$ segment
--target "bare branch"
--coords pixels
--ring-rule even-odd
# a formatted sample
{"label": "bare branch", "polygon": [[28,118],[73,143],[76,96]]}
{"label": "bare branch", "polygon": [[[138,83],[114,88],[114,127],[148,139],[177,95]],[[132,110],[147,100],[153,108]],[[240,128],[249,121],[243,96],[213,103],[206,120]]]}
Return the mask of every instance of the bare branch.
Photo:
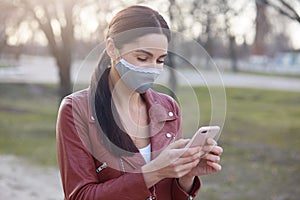
{"label": "bare branch", "polygon": [[64,10],[66,21],[66,26],[64,27],[62,27],[62,39],[66,46],[67,45],[71,45],[72,41],[73,43],[74,34],[73,32],[74,26],[72,18],[72,16],[74,4],[71,3],[70,0],[66,1],[65,1],[64,5],[63,3],[64,9]]}
{"label": "bare branch", "polygon": [[[285,1],[283,0],[279,0],[280,4],[281,2],[282,7],[273,3],[268,0],[256,0],[257,2],[262,3],[274,8],[275,10],[281,14],[286,16],[291,19],[299,22],[300,24],[300,16],[292,6]],[[284,9],[286,9],[291,12],[291,13],[288,12]],[[294,14],[291,14],[292,12]]]}
{"label": "bare branch", "polygon": [[50,50],[52,54],[56,57],[60,54],[60,49],[59,49],[55,39],[55,36],[53,30],[51,26],[51,19],[49,15],[48,10],[43,6],[46,16],[45,15],[46,19],[45,22],[40,19],[37,15],[34,9],[34,6],[29,3],[31,2],[23,0],[23,6],[25,7],[27,11],[31,13],[33,17],[38,23],[41,30],[42,30],[46,37],[48,41]]}
{"label": "bare branch", "polygon": [[299,15],[294,8],[290,5],[284,0],[280,0],[281,3],[294,14],[296,21],[297,19],[300,23],[300,16]]}

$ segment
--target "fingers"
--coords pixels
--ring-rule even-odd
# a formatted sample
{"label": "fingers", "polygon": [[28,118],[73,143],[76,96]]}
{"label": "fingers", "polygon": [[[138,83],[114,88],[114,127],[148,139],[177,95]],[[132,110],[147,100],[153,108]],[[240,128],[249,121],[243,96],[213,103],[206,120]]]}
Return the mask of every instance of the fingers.
{"label": "fingers", "polygon": [[212,152],[213,154],[220,155],[223,153],[223,148],[219,146],[217,146],[217,142],[213,139],[212,138],[208,138],[206,143],[205,146],[203,146],[202,150],[206,152]]}
{"label": "fingers", "polygon": [[212,170],[219,171],[223,168],[222,167],[220,164],[214,162],[208,161],[207,160],[207,165],[208,165],[214,169]]}
{"label": "fingers", "polygon": [[202,152],[200,147],[194,147],[196,148],[191,148],[177,149],[173,149],[169,151],[169,156],[167,157],[171,160],[176,161],[180,160],[180,164],[185,164],[187,162],[191,162],[195,160],[200,158],[200,157],[203,152]]}
{"label": "fingers", "polygon": [[198,162],[200,161],[201,152],[200,151],[196,153],[191,155],[186,156],[182,156],[177,159],[176,162],[178,164],[185,164],[190,163],[195,161]]}
{"label": "fingers", "polygon": [[203,151],[207,153],[211,153],[217,155],[222,155],[223,151],[223,148],[219,146],[205,146],[202,148],[202,152]]}
{"label": "fingers", "polygon": [[191,139],[180,139],[176,141],[175,142],[170,144],[168,147],[170,149],[180,149],[185,147],[189,141]]}
{"label": "fingers", "polygon": [[201,149],[201,147],[194,147],[192,148],[186,148],[182,150],[184,150],[182,155],[180,156],[183,157],[187,157],[194,156],[196,154],[200,155]]}
{"label": "fingers", "polygon": [[[200,160],[199,152],[199,148],[185,148],[181,149],[169,149],[163,153],[165,154],[157,165],[161,166],[160,167],[160,170],[163,177],[174,177],[178,178],[183,176],[190,172],[194,167],[196,167]],[[159,158],[157,158],[152,161],[152,163],[158,159]]]}
{"label": "fingers", "polygon": [[214,146],[211,151],[213,154],[221,156],[223,152],[223,148],[219,146]]}
{"label": "fingers", "polygon": [[212,145],[213,146],[217,145],[217,143],[214,139],[210,138],[208,138],[206,142],[208,145]]}
{"label": "fingers", "polygon": [[[201,157],[202,158],[209,162],[217,164],[220,163],[220,156],[221,156],[223,152],[223,148],[219,146],[217,146],[217,142],[213,139],[209,138],[210,139],[207,139],[206,145],[202,147],[201,146],[197,147],[189,148],[179,148],[181,147],[179,146],[184,146],[190,141],[186,139],[182,139],[175,142],[171,147],[176,149],[171,149],[172,155],[173,161],[174,161],[178,164],[185,165],[185,164],[194,162],[198,163]],[[215,169],[219,169],[221,165],[217,165]],[[177,150],[175,147],[179,147]]]}
{"label": "fingers", "polygon": [[206,155],[204,157],[202,157],[208,161],[218,163],[220,162],[220,156],[218,156],[210,153]]}
{"label": "fingers", "polygon": [[220,161],[220,156],[221,156],[223,152],[223,148],[219,146],[213,146],[208,154],[207,154],[202,158],[206,160],[207,166],[208,164],[211,168],[212,166],[213,171],[215,171],[216,172],[221,170],[222,168],[220,164],[219,165]]}
{"label": "fingers", "polygon": [[173,149],[172,152],[174,157],[175,156],[176,158],[173,157],[173,162],[171,163],[173,166],[177,166],[182,167],[188,165],[186,166],[192,165],[192,167],[195,167],[199,163],[202,152],[199,150],[202,148],[198,147],[196,147],[194,148],[177,149]]}
{"label": "fingers", "polygon": [[202,151],[207,152],[203,155],[203,159],[206,159],[209,164],[210,162],[210,166],[214,168],[216,171],[221,170],[221,165],[217,164],[220,163],[220,156],[221,156],[223,152],[223,148],[219,146],[217,146],[217,142],[214,140],[209,138],[207,141],[207,145],[203,147]]}
{"label": "fingers", "polygon": [[212,138],[208,138],[205,144],[206,145],[204,145],[202,150],[206,152],[210,152],[211,151],[213,147],[217,146],[217,142],[213,139]]}
{"label": "fingers", "polygon": [[192,169],[198,165],[199,161],[195,160],[195,161],[187,163],[182,165],[178,165],[176,169],[175,170],[176,176],[175,174],[176,178],[179,178],[185,175],[191,171]]}

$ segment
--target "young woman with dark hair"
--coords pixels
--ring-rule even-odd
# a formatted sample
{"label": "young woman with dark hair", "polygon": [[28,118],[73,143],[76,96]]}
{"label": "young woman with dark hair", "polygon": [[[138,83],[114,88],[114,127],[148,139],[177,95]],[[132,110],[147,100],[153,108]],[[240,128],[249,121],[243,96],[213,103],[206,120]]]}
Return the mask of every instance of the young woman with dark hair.
{"label": "young woman with dark hair", "polygon": [[[147,7],[141,6],[131,6],[119,12],[110,22],[106,39],[106,46],[93,75],[89,88],[74,93],[64,98],[59,111],[57,125],[58,158],[64,191],[65,199],[83,200],[118,199],[138,200],[151,199],[170,200],[193,199],[200,187],[200,181],[199,176],[213,173],[222,170],[219,161],[223,150],[213,139],[207,140],[207,150],[197,147],[189,148],[185,147],[189,140],[182,139],[183,135],[181,129],[181,116],[177,103],[169,96],[156,92],[150,88],[163,69],[164,60],[167,55],[168,44],[171,39],[171,35],[168,25],[159,13]],[[207,155],[200,159],[202,151],[207,151]]]}

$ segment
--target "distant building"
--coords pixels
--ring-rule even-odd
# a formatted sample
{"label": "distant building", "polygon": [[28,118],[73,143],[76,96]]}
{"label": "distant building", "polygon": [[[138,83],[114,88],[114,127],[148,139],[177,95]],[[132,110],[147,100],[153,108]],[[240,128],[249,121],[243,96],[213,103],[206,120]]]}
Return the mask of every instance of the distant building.
{"label": "distant building", "polygon": [[293,67],[300,68],[300,49],[298,50],[289,50],[280,52],[275,55],[274,60],[276,65],[284,67]]}

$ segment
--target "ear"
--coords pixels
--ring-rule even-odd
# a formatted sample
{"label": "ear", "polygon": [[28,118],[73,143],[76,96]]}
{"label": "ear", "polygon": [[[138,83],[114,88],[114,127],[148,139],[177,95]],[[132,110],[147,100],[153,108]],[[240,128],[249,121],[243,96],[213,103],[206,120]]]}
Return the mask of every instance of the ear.
{"label": "ear", "polygon": [[109,56],[112,60],[116,60],[119,56],[119,52],[117,48],[115,46],[114,42],[112,38],[108,38],[106,41],[106,51]]}

